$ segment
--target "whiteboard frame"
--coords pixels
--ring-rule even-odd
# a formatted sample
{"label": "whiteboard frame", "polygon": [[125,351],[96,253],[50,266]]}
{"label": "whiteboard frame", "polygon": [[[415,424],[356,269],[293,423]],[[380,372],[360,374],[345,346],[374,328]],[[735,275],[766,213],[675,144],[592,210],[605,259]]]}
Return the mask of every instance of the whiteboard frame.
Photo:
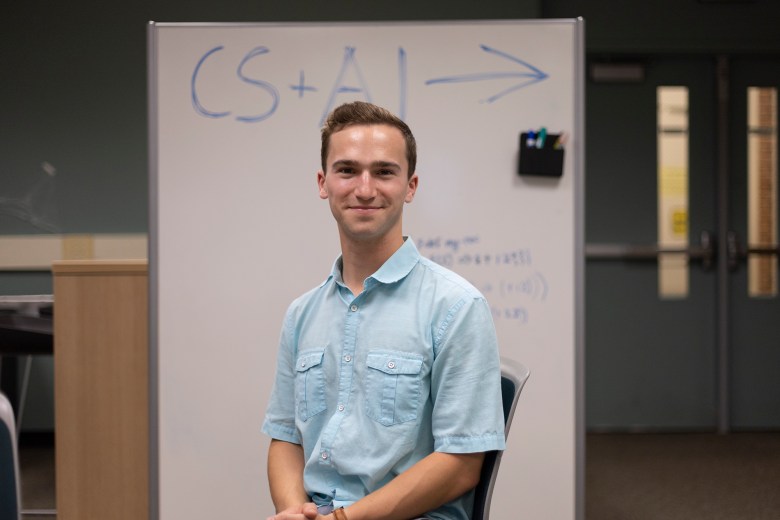
{"label": "whiteboard frame", "polygon": [[244,22],[230,23],[208,22],[162,23],[150,21],[147,30],[148,81],[147,85],[149,138],[148,154],[149,174],[149,433],[149,520],[160,520],[159,412],[159,379],[160,375],[158,335],[159,331],[159,238],[158,147],[159,131],[156,118],[158,112],[157,65],[157,29],[168,27],[210,27],[214,28],[271,27],[389,26],[398,25],[410,26],[447,25],[481,25],[526,23],[535,25],[573,23],[574,27],[576,77],[579,81],[575,86],[575,130],[579,138],[569,147],[574,164],[574,272],[575,328],[574,349],[575,426],[574,511],[576,520],[584,520],[585,516],[585,341],[585,264],[584,260],[585,178],[585,57],[585,24],[582,18],[570,19],[498,20],[472,20],[336,22]]}

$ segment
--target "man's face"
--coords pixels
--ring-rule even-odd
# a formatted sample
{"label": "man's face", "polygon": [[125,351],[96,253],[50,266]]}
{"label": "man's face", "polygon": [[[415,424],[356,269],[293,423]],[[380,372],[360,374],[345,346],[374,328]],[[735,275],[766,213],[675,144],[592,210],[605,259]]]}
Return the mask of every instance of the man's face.
{"label": "man's face", "polygon": [[397,128],[387,125],[356,125],[347,127],[331,135],[326,164],[326,172],[320,171],[317,175],[320,197],[328,200],[343,239],[359,242],[378,241],[387,238],[401,237],[403,203],[412,201],[416,190],[418,179],[415,174],[409,179],[405,140]]}

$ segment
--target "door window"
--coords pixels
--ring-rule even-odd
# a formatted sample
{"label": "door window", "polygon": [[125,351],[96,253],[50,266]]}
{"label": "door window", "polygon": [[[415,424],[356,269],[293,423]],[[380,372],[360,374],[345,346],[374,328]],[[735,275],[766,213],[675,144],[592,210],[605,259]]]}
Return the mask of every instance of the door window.
{"label": "door window", "polygon": [[[657,90],[657,128],[658,230],[658,244],[660,249],[676,249],[683,250],[688,247],[688,212],[689,198],[688,194],[689,160],[688,109],[688,88],[680,86],[659,86]],[[659,296],[665,299],[687,297],[689,289],[688,258],[687,253],[660,253],[658,262]]]}
{"label": "door window", "polygon": [[[748,248],[774,248],[777,243],[777,111],[777,88],[751,87],[748,90],[748,116],[747,129],[748,151]],[[748,291],[750,297],[771,297],[777,295],[777,280],[778,264],[777,255],[749,253],[748,260]]]}

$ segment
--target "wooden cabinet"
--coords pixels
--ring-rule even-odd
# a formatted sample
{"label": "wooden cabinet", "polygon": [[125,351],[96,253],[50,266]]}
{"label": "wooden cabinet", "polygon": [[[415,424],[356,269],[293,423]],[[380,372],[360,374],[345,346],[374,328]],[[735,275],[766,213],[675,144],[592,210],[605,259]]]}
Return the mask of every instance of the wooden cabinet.
{"label": "wooden cabinet", "polygon": [[59,520],[110,519],[145,520],[149,515],[148,293],[147,261],[64,261],[53,264],[55,301],[54,314],[56,476],[57,516]]}

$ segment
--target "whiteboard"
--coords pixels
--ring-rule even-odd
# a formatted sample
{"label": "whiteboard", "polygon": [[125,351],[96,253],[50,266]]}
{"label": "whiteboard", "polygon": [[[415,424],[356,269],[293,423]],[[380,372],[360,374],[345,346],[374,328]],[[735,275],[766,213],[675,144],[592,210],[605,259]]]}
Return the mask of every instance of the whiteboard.
{"label": "whiteboard", "polygon": [[[516,519],[518,506],[527,518],[582,519],[583,57],[583,22],[579,20],[413,23],[149,24],[150,207],[152,482],[152,517],[165,519],[263,518],[273,512],[265,470],[268,440],[260,430],[273,379],[278,337],[286,306],[297,296],[323,281],[339,251],[337,230],[326,202],[318,198],[315,174],[319,167],[319,129],[324,116],[339,103],[359,99],[383,105],[407,121],[417,137],[419,188],[414,202],[406,207],[404,231],[414,239],[421,253],[465,276],[485,294],[493,310],[502,355],[528,365],[532,375],[519,402],[491,508],[496,519]],[[569,134],[561,178],[518,176],[519,133],[541,128]]]}

